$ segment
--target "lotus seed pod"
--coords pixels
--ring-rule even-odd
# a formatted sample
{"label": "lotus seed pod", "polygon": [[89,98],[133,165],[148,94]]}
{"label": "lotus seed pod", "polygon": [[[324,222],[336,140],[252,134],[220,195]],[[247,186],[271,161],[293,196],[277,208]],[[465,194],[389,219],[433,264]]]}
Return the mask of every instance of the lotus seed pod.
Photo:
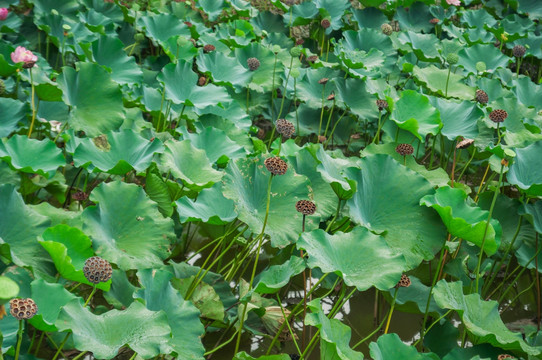
{"label": "lotus seed pod", "polygon": [[112,274],[112,267],[108,261],[97,256],[93,256],[95,257],[88,258],[85,262],[83,269],[84,274],[86,279],[93,284],[97,284],[101,282],[107,282],[111,278]]}
{"label": "lotus seed pod", "polygon": [[382,33],[388,36],[389,36],[393,33],[393,29],[391,25],[387,23],[385,23],[381,25],[381,29]]}
{"label": "lotus seed pod", "polygon": [[296,78],[300,76],[300,72],[299,69],[295,68],[290,71],[290,76],[295,79]]}
{"label": "lotus seed pod", "polygon": [[490,120],[496,123],[499,123],[504,122],[508,115],[506,111],[501,109],[495,109],[497,110],[493,110],[489,115]]}
{"label": "lotus seed pod", "polygon": [[324,143],[327,139],[328,138],[322,135],[319,135],[318,138],[318,142],[320,143]]}
{"label": "lotus seed pod", "polygon": [[498,360],[510,359],[514,359],[516,358],[511,355],[507,354],[502,354],[498,355]]}
{"label": "lotus seed pod", "polygon": [[318,60],[318,56],[316,55],[312,55],[308,57],[307,56],[307,61],[315,63],[313,62],[316,62]]}
{"label": "lotus seed pod", "polygon": [[205,85],[207,81],[207,78],[204,76],[200,76],[198,80],[198,84],[196,85],[200,86],[200,87]]}
{"label": "lotus seed pod", "polygon": [[203,48],[204,52],[207,53],[214,51],[217,48],[213,45],[211,44],[206,44]]}
{"label": "lotus seed pod", "polygon": [[139,43],[144,41],[145,39],[145,35],[141,33],[136,33],[134,36],[134,40]]}
{"label": "lotus seed pod", "polygon": [[5,89],[6,90],[4,81],[0,79],[0,95],[2,95],[5,93]]}
{"label": "lotus seed pod", "polygon": [[515,45],[512,51],[514,56],[519,58],[524,56],[526,52],[526,48],[522,45]]}
{"label": "lotus seed pod", "polygon": [[326,29],[330,27],[331,25],[330,20],[328,19],[323,19],[321,22],[321,24],[322,28]]}
{"label": "lotus seed pod", "polygon": [[382,111],[383,109],[387,109],[389,106],[388,102],[385,100],[378,99],[376,102],[377,108],[378,106],[379,111]]}
{"label": "lotus seed pod", "polygon": [[328,98],[326,99],[330,101],[335,99],[335,95],[336,94],[332,93],[327,97]]}
{"label": "lotus seed pod", "polygon": [[77,191],[71,195],[72,199],[76,201],[83,201],[87,199],[88,199],[89,195],[84,192],[80,191]]}
{"label": "lotus seed pod", "polygon": [[458,143],[457,142],[456,148],[459,149],[465,149],[471,146],[474,142],[474,140],[472,139],[463,139],[463,140]]}
{"label": "lotus seed pod", "polygon": [[483,90],[480,89],[476,90],[476,100],[480,103],[487,104],[489,99],[487,93]]}
{"label": "lotus seed pod", "polygon": [[316,210],[316,206],[313,202],[306,200],[298,200],[295,206],[297,211],[303,214],[304,215],[312,215],[314,214]]}
{"label": "lotus seed pod", "polygon": [[455,53],[450,53],[447,57],[447,62],[451,65],[457,64],[457,63],[459,60],[459,58],[457,54]]}
{"label": "lotus seed pod", "polygon": [[414,149],[412,145],[408,144],[400,144],[396,147],[395,151],[399,154],[403,156],[409,155],[413,154]]}
{"label": "lotus seed pod", "polygon": [[436,25],[434,24],[438,24],[440,20],[437,18],[431,18],[433,19],[429,20],[430,23]]}
{"label": "lotus seed pod", "polygon": [[301,54],[301,48],[297,46],[295,46],[290,49],[290,55],[293,57],[299,57]]}
{"label": "lotus seed pod", "polygon": [[273,45],[272,50],[275,54],[277,54],[281,51],[281,47],[278,45]]}
{"label": "lotus seed pod", "polygon": [[404,273],[401,277],[400,281],[398,282],[397,287],[409,287],[411,285],[411,281],[408,276],[407,277]]}
{"label": "lotus seed pod", "polygon": [[506,159],[502,159],[501,161],[501,165],[505,167],[507,167],[509,165],[509,161]]}
{"label": "lotus seed pod", "polygon": [[318,80],[318,83],[323,85],[327,84],[327,83],[329,80],[329,78],[320,78],[322,79]]}
{"label": "lotus seed pod", "polygon": [[475,67],[478,72],[485,72],[487,68],[485,62],[484,62],[481,61],[476,63]]}
{"label": "lotus seed pod", "polygon": [[279,157],[270,157],[270,158],[265,159],[264,164],[269,172],[273,175],[283,175],[286,173],[287,169],[287,163]]}
{"label": "lotus seed pod", "polygon": [[247,59],[247,64],[250,71],[254,71],[258,69],[260,66],[260,62],[257,58],[253,57]]}
{"label": "lotus seed pod", "polygon": [[38,308],[34,301],[30,298],[23,299],[14,299],[10,300],[10,314],[18,320],[30,319],[38,312]]}
{"label": "lotus seed pod", "polygon": [[276,128],[277,132],[283,136],[285,138],[291,138],[292,136],[295,132],[295,128],[293,124],[289,121],[285,119],[278,119],[276,123]]}

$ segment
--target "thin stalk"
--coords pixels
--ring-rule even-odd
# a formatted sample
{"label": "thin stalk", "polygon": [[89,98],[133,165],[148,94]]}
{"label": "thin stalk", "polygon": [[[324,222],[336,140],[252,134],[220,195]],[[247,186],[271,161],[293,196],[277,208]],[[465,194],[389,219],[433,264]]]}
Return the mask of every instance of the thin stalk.
{"label": "thin stalk", "polygon": [[335,105],[335,99],[333,99],[333,103],[331,108],[327,123],[324,131],[324,135],[322,136],[326,137],[328,129],[330,124],[334,109]]}
{"label": "thin stalk", "polygon": [[331,132],[329,137],[324,144],[324,149],[326,148],[330,140],[331,141],[333,139],[333,135],[335,131],[335,130],[338,125],[340,121],[344,116],[348,110],[346,108],[344,111],[337,121],[334,125]]}
{"label": "thin stalk", "polygon": [[445,97],[447,97],[448,91],[448,87],[450,75],[452,66],[450,64],[449,69],[446,82],[445,93]]}
{"label": "thin stalk", "polygon": [[276,295],[279,306],[280,306],[283,317],[286,324],[293,340],[295,346],[299,354],[301,355],[302,353],[297,342],[295,338],[295,334],[292,329],[288,321],[286,321],[287,318],[280,298],[278,292]]}
{"label": "thin stalk", "polygon": [[451,174],[451,186],[453,189],[454,185],[455,170],[456,164],[456,157],[457,149],[455,146],[453,156],[453,160]]}
{"label": "thin stalk", "polygon": [[94,285],[92,290],[89,296],[85,302],[83,307],[86,307],[95,293],[97,289],[96,286],[97,285]]}
{"label": "thin stalk", "polygon": [[382,116],[382,112],[380,109],[379,112],[378,125],[377,130],[375,136],[373,139],[372,143],[378,144],[379,143],[379,139],[380,131],[382,126],[381,121]]}
{"label": "thin stalk", "polygon": [[[429,330],[441,320],[445,317],[452,312],[452,310],[448,310],[448,311],[437,319],[429,326],[425,332],[429,332]],[[421,341],[423,339],[420,337],[412,346],[416,347]]]}
{"label": "thin stalk", "polygon": [[134,360],[137,355],[137,354],[135,351],[134,353],[129,360]]}
{"label": "thin stalk", "polygon": [[501,167],[498,184],[495,190],[494,194],[490,208],[484,233],[482,240],[480,252],[476,269],[476,275],[475,288],[477,294],[479,289],[480,268],[484,251],[484,247],[490,222],[498,195],[500,191],[500,187],[503,179],[504,171],[504,165],[501,165]]}
{"label": "thin stalk", "polygon": [[291,57],[290,66],[289,64],[288,73],[286,79],[286,81],[284,87],[283,94],[279,111],[277,118],[278,119],[280,118],[282,114],[283,108],[285,102],[287,91],[287,87],[290,75],[290,74],[293,64],[294,57]]}
{"label": "thin stalk", "polygon": [[85,355],[86,355],[88,351],[84,351],[82,352],[72,359],[73,360],[77,360],[81,358]]}
{"label": "thin stalk", "polygon": [[521,58],[516,57],[516,68],[517,66],[516,73],[516,78],[520,77],[519,76],[520,69],[522,60]]}
{"label": "thin stalk", "polygon": [[298,108],[296,102],[296,80],[298,79],[294,78],[294,97],[293,101],[295,110],[296,118],[296,131],[299,137],[300,135],[301,137],[299,122],[298,112]]}
{"label": "thin stalk", "polygon": [[159,113],[159,115],[156,126],[156,131],[159,132],[160,128],[162,113],[164,103],[165,99],[165,83],[164,86],[162,93],[161,102]]}
{"label": "thin stalk", "polygon": [[20,352],[21,342],[22,344],[23,325],[23,320],[19,320],[19,326],[17,334],[17,342],[15,354],[14,360],[18,360]]}
{"label": "thin stalk", "polygon": [[[275,120],[274,119],[274,105],[273,105],[275,90],[275,77],[277,61],[278,58],[276,53],[275,55],[274,68],[273,72],[272,81],[271,100],[271,106],[270,110],[271,114],[271,121]],[[271,142],[270,140],[270,142],[269,145]]]}
{"label": "thin stalk", "polygon": [[457,182],[461,182],[460,181],[466,170],[472,161],[476,153],[476,149],[474,146],[473,151],[473,152],[471,156],[463,168],[461,172],[459,178],[458,176]]}
{"label": "thin stalk", "polygon": [[444,246],[441,250],[440,255],[437,271],[435,271],[433,279],[427,300],[426,305],[422,327],[420,335],[420,338],[422,342],[426,331],[425,332],[425,327],[426,325],[429,312],[430,302],[432,296],[432,292],[437,281],[440,271],[440,267],[443,266],[443,262],[445,249]]}
{"label": "thin stalk", "polygon": [[318,138],[321,134],[321,131],[323,119],[324,109],[325,92],[325,88],[326,84],[324,83],[323,85],[322,92],[321,111],[319,125],[318,134]]}
{"label": "thin stalk", "polygon": [[41,345],[42,341],[45,335],[45,332],[42,332],[38,341],[38,343],[34,352],[34,353],[37,358]]}
{"label": "thin stalk", "polygon": [[520,292],[512,299],[509,302],[500,312],[500,314],[502,314],[509,309],[511,305],[512,305],[525,293],[531,290],[532,288],[535,284],[533,281],[529,286]]}
{"label": "thin stalk", "polygon": [[390,310],[388,314],[387,321],[385,329],[384,334],[387,334],[388,332],[391,321],[391,318],[393,313],[396,300],[399,288],[397,287],[395,290],[394,296],[392,301]]}
{"label": "thin stalk", "polygon": [[478,189],[477,193],[475,197],[474,202],[477,203],[478,201],[479,195],[481,191],[482,187],[482,183],[483,184],[486,177],[490,168],[490,166],[489,161],[479,186]]}
{"label": "thin stalk", "polygon": [[337,207],[335,216],[334,217],[331,222],[327,226],[325,231],[328,232],[331,227],[338,217],[340,212],[341,204],[341,199],[339,198]]}
{"label": "thin stalk", "polygon": [[[515,278],[503,293],[499,298],[498,302],[501,303],[513,286],[522,275],[527,269],[528,265],[537,257],[540,252],[541,247],[530,260],[521,270]],[[520,267],[518,264],[518,268],[515,269],[513,273]]]}
{"label": "thin stalk", "polygon": [[322,39],[321,50],[320,57],[324,56],[323,55],[323,51],[325,46],[325,31],[326,30],[322,29]]}
{"label": "thin stalk", "polygon": [[383,319],[383,321],[379,324],[377,328],[364,338],[362,339],[354,345],[353,344],[352,349],[356,349],[359,346],[373,337],[382,327],[387,320],[388,315],[389,316],[391,310],[391,308]]}
{"label": "thin stalk", "polygon": [[71,334],[71,332],[68,332],[62,342],[59,346],[56,353],[55,354],[52,360],[56,360],[61,353],[61,351],[63,347],[67,341],[69,337]]}
{"label": "thin stalk", "polygon": [[[537,308],[537,331],[540,331],[541,323],[541,300],[540,285],[540,281],[538,267],[538,257],[535,258],[536,284]],[[535,234],[536,243],[535,247],[538,253],[539,238],[539,235],[537,231]]]}
{"label": "thin stalk", "polygon": [[432,145],[430,159],[429,170],[433,169],[432,168],[434,156],[434,151],[436,144],[436,136],[433,136],[433,143]]}
{"label": "thin stalk", "polygon": [[36,117],[35,95],[35,89],[33,81],[33,75],[32,68],[29,68],[30,77],[31,83],[31,97],[32,117],[31,123],[28,134],[28,138],[30,138],[34,125]]}

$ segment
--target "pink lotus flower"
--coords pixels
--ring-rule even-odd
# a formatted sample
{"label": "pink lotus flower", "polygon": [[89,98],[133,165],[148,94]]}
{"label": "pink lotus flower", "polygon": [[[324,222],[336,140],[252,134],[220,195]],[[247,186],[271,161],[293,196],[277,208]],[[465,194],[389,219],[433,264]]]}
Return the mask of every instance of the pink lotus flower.
{"label": "pink lotus flower", "polygon": [[5,20],[7,18],[9,11],[7,8],[0,8],[0,20]]}
{"label": "pink lotus flower", "polygon": [[446,0],[447,4],[449,5],[460,6],[461,4],[460,0]]}
{"label": "pink lotus flower", "polygon": [[15,51],[11,53],[11,58],[14,63],[18,63],[23,62],[23,68],[30,68],[34,66],[38,59],[36,55],[34,55],[31,51],[26,49],[26,48],[19,46],[18,46]]}

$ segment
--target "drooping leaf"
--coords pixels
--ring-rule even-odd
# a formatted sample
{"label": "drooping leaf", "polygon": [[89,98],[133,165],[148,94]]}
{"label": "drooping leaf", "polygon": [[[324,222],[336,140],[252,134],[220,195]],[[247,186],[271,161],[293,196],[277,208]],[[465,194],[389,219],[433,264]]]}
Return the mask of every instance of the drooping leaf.
{"label": "drooping leaf", "polygon": [[384,360],[405,359],[419,360],[428,359],[437,360],[441,359],[434,353],[419,353],[414,346],[409,346],[402,341],[397,334],[393,333],[394,334],[387,334],[380,336],[376,342],[373,342],[369,345],[371,357],[375,360]]}
{"label": "drooping leaf", "polygon": [[[190,299],[201,313],[201,316],[212,320],[223,321],[225,316],[225,310],[220,298],[212,286],[202,281],[200,281],[195,287],[191,294]],[[196,277],[193,276],[188,278],[176,280],[176,284],[183,297],[187,297],[188,291],[191,291],[191,286]]]}
{"label": "drooping leaf", "polygon": [[55,324],[62,308],[66,304],[77,297],[65,289],[63,285],[55,283],[50,283],[46,282],[42,279],[34,280],[31,285],[32,293],[32,298],[35,302],[38,308],[37,314],[29,320],[29,323],[39,330],[52,332],[53,331],[57,331]]}
{"label": "drooping leaf", "polygon": [[412,90],[403,91],[399,100],[395,103],[391,118],[396,123],[399,128],[409,131],[421,141],[429,134],[437,134],[442,126],[439,111],[430,104],[427,97]]}
{"label": "drooping leaf", "polygon": [[24,103],[14,99],[2,97],[0,99],[0,107],[2,110],[0,113],[0,137],[6,137],[12,133],[13,131],[17,129],[17,124],[25,119],[25,116],[28,111],[28,105]]}
{"label": "drooping leaf", "polygon": [[422,68],[415,66],[413,73],[416,78],[427,86],[427,88],[443,97],[452,97],[464,100],[470,100],[474,98],[475,89],[463,83],[463,76],[451,72],[447,69],[440,69],[432,65]]}
{"label": "drooping leaf", "polygon": [[176,201],[179,215],[181,222],[194,221],[201,221],[212,224],[219,225],[226,224],[234,220],[238,216],[234,209],[234,201],[224,197],[221,183],[217,183],[210,188],[202,190],[198,195],[197,199],[193,200],[187,197],[183,197]]}
{"label": "drooping leaf", "polygon": [[137,65],[134,57],[127,56],[127,55],[123,49],[123,44],[121,40],[112,36],[103,35],[99,39],[92,43],[92,56],[97,63],[110,69],[112,80],[120,84],[133,84],[141,82],[143,79],[143,75],[142,71]]}
{"label": "drooping leaf", "polygon": [[58,167],[65,164],[65,160],[60,149],[58,149],[52,141],[44,140],[31,139],[26,136],[20,135],[16,135],[0,143],[0,158],[10,163],[12,167],[26,173],[36,173],[48,177],[54,174]]}
{"label": "drooping leaf", "polygon": [[448,100],[437,97],[429,97],[430,101],[434,107],[438,109],[443,125],[441,133],[449,139],[453,141],[460,136],[470,139],[475,139],[478,135],[479,131],[478,130],[477,121],[484,116],[484,112],[478,108],[475,104],[470,101],[460,101]]}
{"label": "drooping leaf", "polygon": [[520,149],[515,149],[516,157],[510,167],[507,177],[508,181],[531,194],[536,195],[542,194],[542,172],[539,171],[542,165],[542,158],[540,155],[542,151],[542,140],[533,143],[530,145]]}
{"label": "drooping leaf", "polygon": [[277,292],[289,282],[291,277],[296,275],[305,270],[305,264],[304,260],[296,256],[292,256],[291,258],[281,265],[273,265],[261,272],[255,280],[254,291],[260,294],[271,294]]}

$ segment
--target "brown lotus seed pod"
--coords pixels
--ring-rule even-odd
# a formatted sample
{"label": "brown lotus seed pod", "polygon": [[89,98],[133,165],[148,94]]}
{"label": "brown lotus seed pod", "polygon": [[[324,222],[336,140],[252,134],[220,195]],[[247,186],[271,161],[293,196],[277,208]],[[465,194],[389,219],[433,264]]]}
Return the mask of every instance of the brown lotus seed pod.
{"label": "brown lotus seed pod", "polygon": [[456,148],[459,149],[465,149],[471,146],[474,142],[474,140],[472,139],[463,139],[463,140],[458,143],[457,142]]}
{"label": "brown lotus seed pod", "polygon": [[501,165],[507,167],[509,165],[509,161],[506,159],[502,159],[501,161]]}
{"label": "brown lotus seed pod", "polygon": [[400,281],[398,282],[397,287],[409,287],[411,285],[411,281],[408,276],[407,277],[404,273],[401,277]]}
{"label": "brown lotus seed pod", "polygon": [[487,93],[483,90],[480,89],[476,90],[476,100],[480,103],[487,104],[489,99]]}
{"label": "brown lotus seed pod", "polygon": [[295,128],[293,124],[289,121],[285,119],[278,119],[276,123],[276,128],[277,132],[283,136],[285,138],[291,138],[292,136],[295,132]]}
{"label": "brown lotus seed pod", "polygon": [[26,298],[24,299],[14,299],[10,300],[10,314],[18,320],[29,319],[33,317],[37,312],[38,308],[34,301],[30,298]]}
{"label": "brown lotus seed pod", "polygon": [[333,100],[335,99],[335,95],[336,94],[332,93],[327,97],[327,100]]}
{"label": "brown lotus seed pod", "polygon": [[200,78],[199,76],[198,82],[198,86],[204,86],[207,81],[206,77],[205,76],[201,76]]}
{"label": "brown lotus seed pod", "polygon": [[270,157],[270,158],[265,159],[264,164],[269,172],[273,175],[283,175],[286,173],[287,169],[287,163],[279,157]]}
{"label": "brown lotus seed pod", "polygon": [[214,51],[216,48],[215,46],[210,44],[206,44],[203,48],[204,52],[207,53]]}
{"label": "brown lotus seed pod", "polygon": [[400,144],[396,147],[395,151],[399,154],[403,156],[409,155],[413,154],[414,149],[412,145],[408,144]]}
{"label": "brown lotus seed pod", "polygon": [[112,274],[112,267],[108,261],[97,256],[93,256],[95,257],[88,258],[85,262],[83,269],[84,274],[87,280],[93,284],[97,284],[101,282],[107,282],[111,278]]}
{"label": "brown lotus seed pod", "polygon": [[377,108],[378,106],[379,111],[382,111],[383,109],[387,109],[389,106],[388,102],[385,100],[378,99],[376,102]]}
{"label": "brown lotus seed pod", "polygon": [[323,85],[327,84],[327,83],[329,80],[329,78],[320,78],[322,79],[318,80],[318,83]]}
{"label": "brown lotus seed pod", "polygon": [[83,201],[87,199],[88,199],[88,194],[85,194],[87,193],[80,191],[78,191],[72,194],[72,199],[78,201]]}
{"label": "brown lotus seed pod", "polygon": [[304,43],[304,39],[300,38],[299,38],[297,39],[296,40],[296,45],[302,45]]}
{"label": "brown lotus seed pod", "polygon": [[320,143],[324,143],[327,139],[328,138],[322,135],[321,135],[319,136],[318,137],[318,142]]}
{"label": "brown lotus seed pod", "polygon": [[247,64],[250,71],[254,71],[258,69],[260,66],[260,62],[257,58],[253,57],[247,59]]}
{"label": "brown lotus seed pod", "polygon": [[498,355],[498,360],[510,359],[514,359],[516,358],[511,355],[507,354],[502,354]]}
{"label": "brown lotus seed pod", "polygon": [[316,206],[313,202],[306,200],[298,200],[295,206],[297,211],[303,214],[304,215],[312,215],[314,214],[316,210]]}
{"label": "brown lotus seed pod", "polygon": [[389,36],[393,33],[393,29],[391,25],[387,23],[385,23],[381,25],[381,29],[382,33],[388,36]]}
{"label": "brown lotus seed pod", "polygon": [[515,45],[512,51],[514,56],[519,58],[524,56],[526,52],[526,48],[522,45]]}
{"label": "brown lotus seed pod", "polygon": [[428,21],[432,24],[438,24],[440,20],[437,18],[432,18],[432,19]]}
{"label": "brown lotus seed pod", "polygon": [[316,62],[318,60],[318,56],[316,55],[312,55],[308,57],[307,56],[307,61],[315,63],[313,62]]}
{"label": "brown lotus seed pod", "polygon": [[506,111],[501,109],[495,109],[497,110],[493,110],[489,115],[490,120],[496,123],[499,123],[504,122],[508,115]]}
{"label": "brown lotus seed pod", "polygon": [[321,22],[321,24],[322,28],[326,29],[330,27],[331,25],[330,20],[328,19],[323,19]]}

